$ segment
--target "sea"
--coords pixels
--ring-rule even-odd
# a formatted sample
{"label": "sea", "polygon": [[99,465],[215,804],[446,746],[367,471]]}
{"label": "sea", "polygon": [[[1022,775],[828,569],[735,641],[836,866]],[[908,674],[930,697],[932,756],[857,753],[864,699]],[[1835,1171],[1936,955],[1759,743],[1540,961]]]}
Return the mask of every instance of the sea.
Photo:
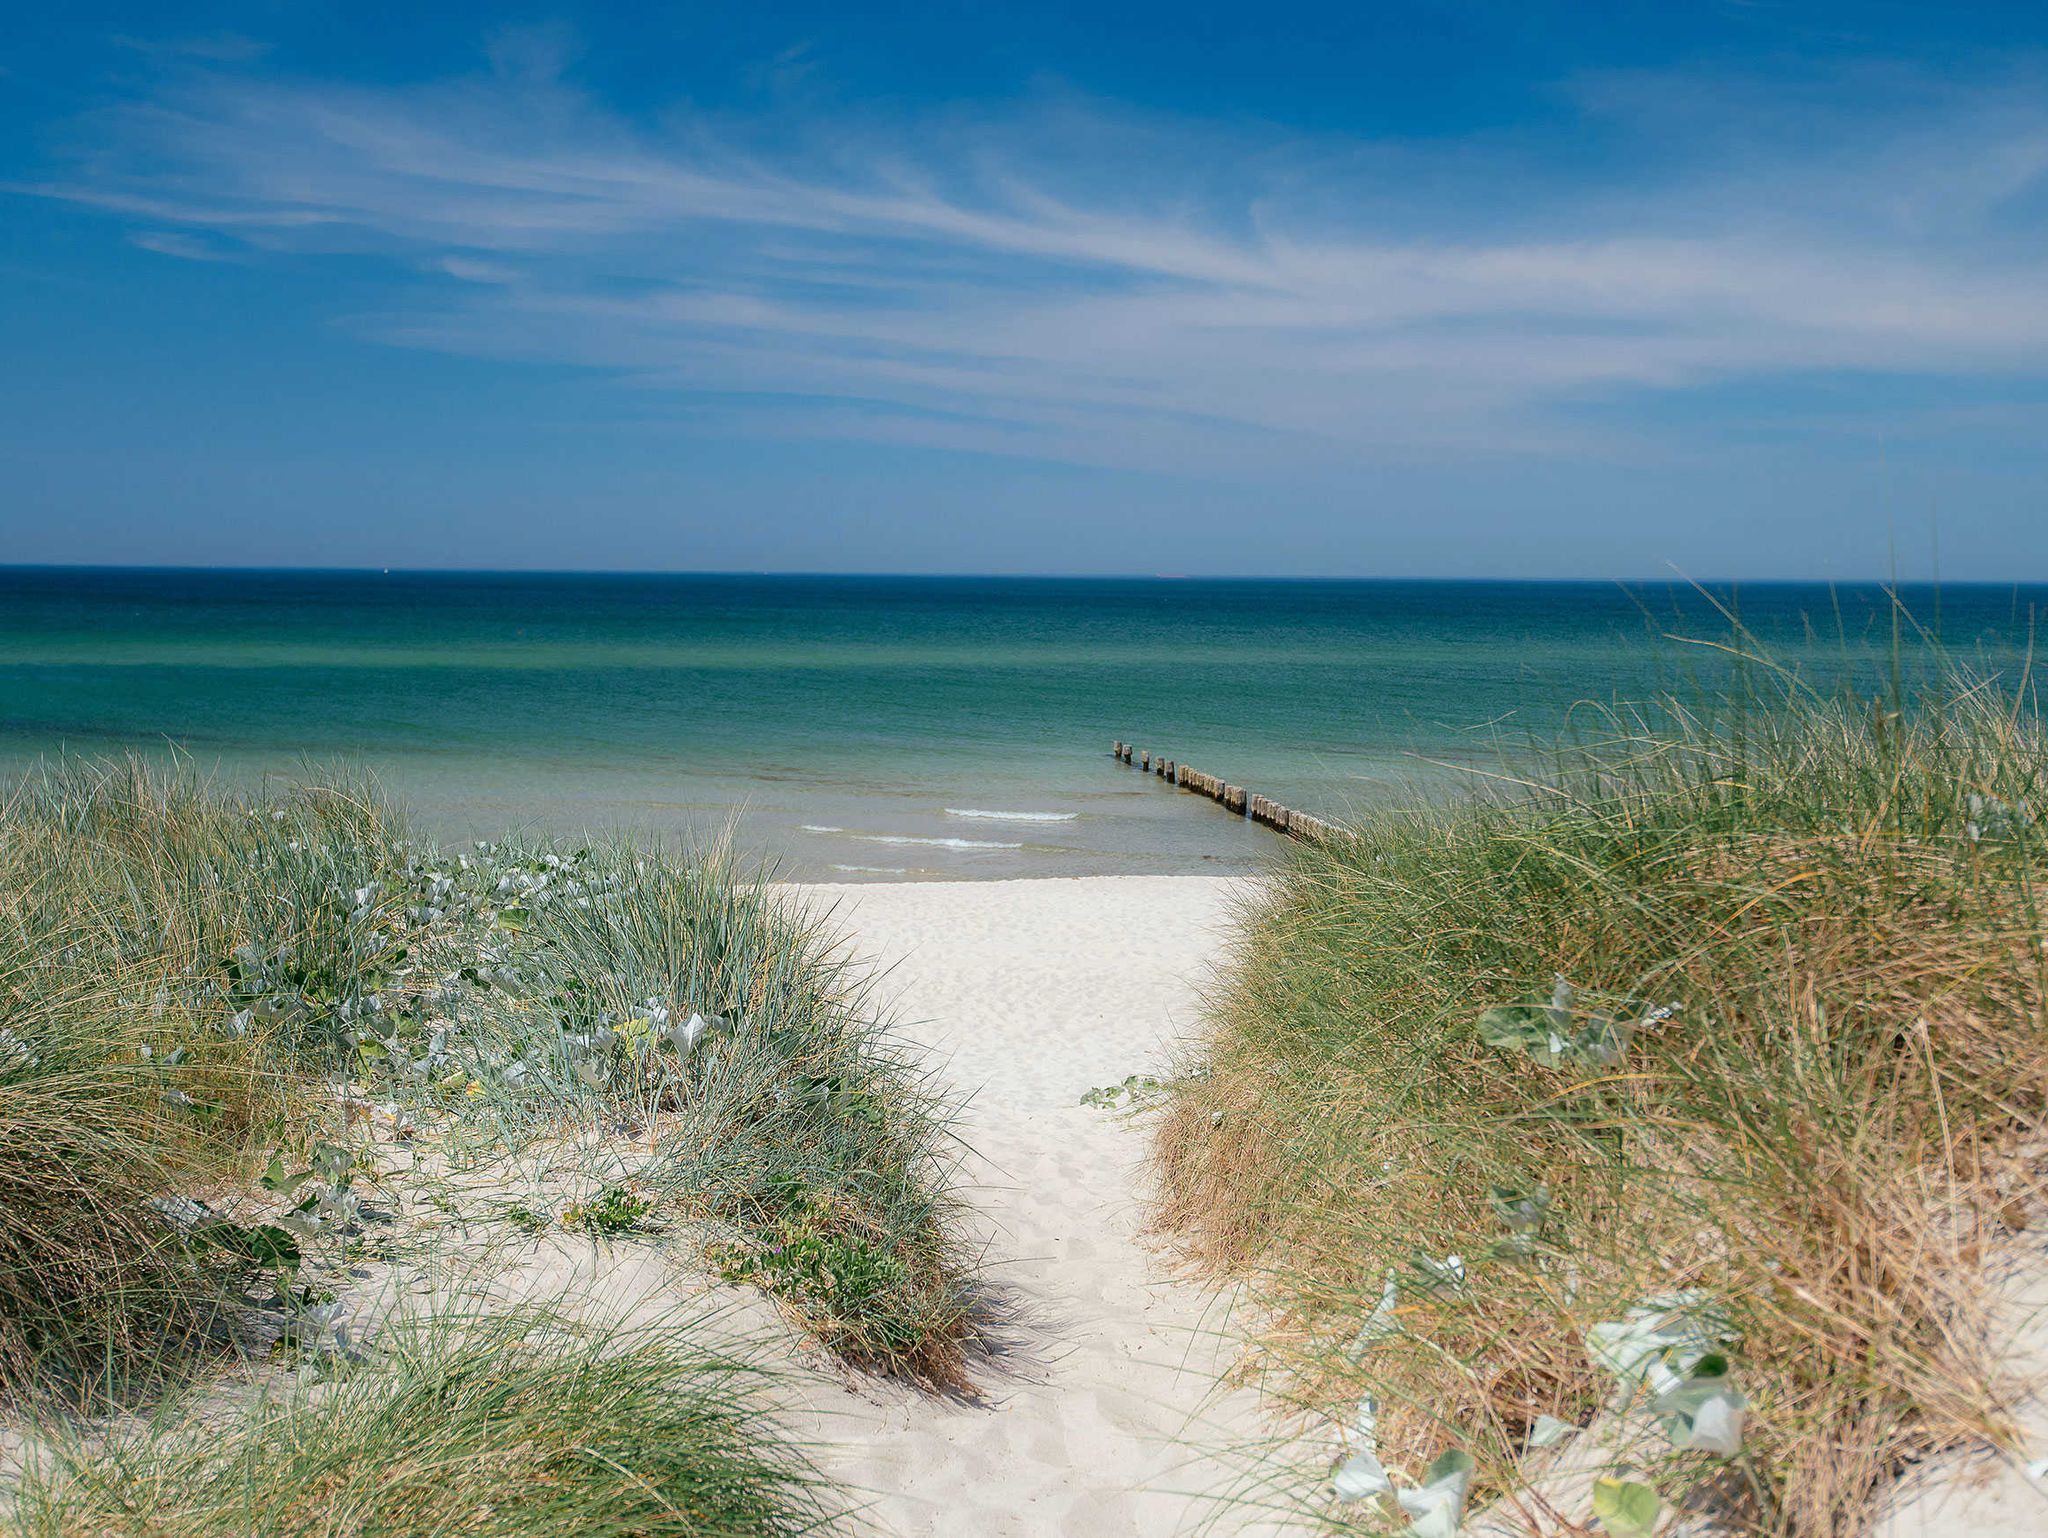
{"label": "sea", "polygon": [[1777,665],[1831,687],[1882,688],[1896,639],[2016,675],[2048,585],[1861,585],[384,572],[0,567],[0,772],[15,778],[56,756],[183,755],[197,772],[257,786],[343,763],[370,772],[423,832],[446,841],[524,834],[703,841],[726,833],[785,877],[844,881],[1252,872],[1273,857],[1276,835],[1113,760],[1111,742],[1125,740],[1321,816],[1464,793],[1522,748],[1612,702],[1722,686],[1734,620]]}

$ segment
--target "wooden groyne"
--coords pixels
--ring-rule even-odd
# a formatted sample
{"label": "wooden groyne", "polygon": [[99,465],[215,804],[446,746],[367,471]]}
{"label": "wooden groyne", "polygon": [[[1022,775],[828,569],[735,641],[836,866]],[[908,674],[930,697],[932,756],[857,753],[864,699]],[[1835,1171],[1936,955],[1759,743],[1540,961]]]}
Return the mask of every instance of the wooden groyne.
{"label": "wooden groyne", "polygon": [[1205,796],[1236,815],[1245,816],[1276,831],[1298,838],[1328,838],[1343,832],[1341,828],[1315,816],[1289,808],[1264,795],[1249,792],[1243,787],[1227,783],[1220,777],[1201,771],[1149,750],[1139,750],[1129,743],[1118,741],[1112,745],[1112,757],[1190,792]]}

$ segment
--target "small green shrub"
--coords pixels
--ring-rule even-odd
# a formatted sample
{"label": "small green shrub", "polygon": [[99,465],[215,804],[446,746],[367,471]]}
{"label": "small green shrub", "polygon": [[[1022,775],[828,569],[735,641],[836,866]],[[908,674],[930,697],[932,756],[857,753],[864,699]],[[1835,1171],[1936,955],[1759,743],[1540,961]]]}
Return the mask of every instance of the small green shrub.
{"label": "small green shrub", "polygon": [[715,1247],[713,1257],[726,1281],[754,1283],[784,1303],[818,1334],[856,1360],[885,1363],[916,1358],[928,1328],[912,1269],[889,1248],[885,1237],[860,1230],[859,1215],[828,1195],[785,1184],[773,1194],[780,1210],[745,1242]]}
{"label": "small green shrub", "polygon": [[561,1217],[563,1226],[583,1229],[595,1235],[614,1236],[631,1232],[638,1228],[654,1209],[654,1203],[624,1184],[606,1188],[588,1202],[566,1208]]}

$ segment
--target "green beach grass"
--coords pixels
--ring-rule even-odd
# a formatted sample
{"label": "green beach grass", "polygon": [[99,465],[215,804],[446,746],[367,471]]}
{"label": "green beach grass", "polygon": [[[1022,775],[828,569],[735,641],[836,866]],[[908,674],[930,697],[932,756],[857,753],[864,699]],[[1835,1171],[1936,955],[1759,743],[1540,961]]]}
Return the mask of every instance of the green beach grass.
{"label": "green beach grass", "polygon": [[[770,1444],[734,1456],[753,1390],[721,1421],[724,1388],[743,1380],[679,1338],[621,1351],[521,1320],[517,1355],[538,1377],[475,1375],[478,1334],[368,1340],[337,1297],[366,1264],[433,1265],[429,1251],[408,1256],[395,1213],[432,1208],[513,1239],[551,1228],[658,1244],[728,1281],[758,1286],[807,1334],[857,1366],[964,1389],[971,1278],[950,1183],[949,1109],[899,1053],[865,982],[820,924],[718,848],[504,844],[446,852],[415,841],[370,785],[331,775],[255,799],[133,760],[47,765],[0,803],[0,1398],[44,1436],[96,1448],[23,1496],[25,1532],[201,1532],[232,1508],[255,1530],[314,1530],[288,1487],[328,1466],[257,1479],[248,1466],[348,1432],[357,1455],[402,1422],[460,1441],[487,1428],[431,1384],[489,1380],[535,1460],[569,1458],[634,1511],[627,1484],[684,1513],[666,1525],[624,1517],[502,1531],[767,1533],[803,1530],[821,1506]],[[156,1428],[137,1441],[97,1440],[106,1412],[206,1399],[282,1361],[326,1373],[365,1426],[342,1428],[314,1402],[234,1422],[231,1447]],[[657,1453],[665,1418],[573,1454],[549,1417],[589,1413],[583,1401],[548,1399],[549,1361],[588,1394],[659,1397],[656,1384],[691,1377],[675,1412],[706,1428]],[[541,1211],[523,1186],[510,1226],[492,1181],[539,1165],[577,1176]],[[446,1497],[496,1510],[525,1453],[449,1464],[484,1483]],[[371,1502],[353,1532],[414,1531]]]}
{"label": "green beach grass", "polygon": [[539,1307],[492,1314],[399,1321],[381,1332],[373,1360],[311,1389],[291,1386],[227,1407],[208,1397],[167,1403],[143,1424],[61,1446],[33,1465],[0,1529],[20,1538],[208,1538],[224,1534],[321,1535],[462,1533],[477,1538],[573,1534],[580,1538],[790,1538],[840,1524],[845,1509],[778,1431],[766,1407],[769,1384],[755,1369],[705,1350],[675,1326],[596,1326]]}
{"label": "green beach grass", "polygon": [[1442,810],[1365,815],[1352,836],[1300,846],[1248,910],[1234,964],[1214,990],[1210,1034],[1173,1088],[1155,1146],[1167,1225],[1212,1271],[1249,1279],[1261,1321],[1244,1362],[1322,1452],[1278,1451],[1263,1493],[1325,1531],[1393,1532],[1491,1501],[1511,1532],[1601,1520],[1607,1533],[1639,1533],[1679,1506],[1737,1532],[1823,1538],[1859,1533],[1887,1479],[1931,1450],[2004,1438],[2010,1391],[1987,1322],[1992,1264],[2010,1230],[2041,1218],[2036,1178],[2048,1101],[2039,808],[2048,754],[2026,677],[1986,680],[1949,669],[1889,698],[1821,693],[1752,655],[1731,692],[1581,712],[1571,735],[1518,765],[1499,795]]}

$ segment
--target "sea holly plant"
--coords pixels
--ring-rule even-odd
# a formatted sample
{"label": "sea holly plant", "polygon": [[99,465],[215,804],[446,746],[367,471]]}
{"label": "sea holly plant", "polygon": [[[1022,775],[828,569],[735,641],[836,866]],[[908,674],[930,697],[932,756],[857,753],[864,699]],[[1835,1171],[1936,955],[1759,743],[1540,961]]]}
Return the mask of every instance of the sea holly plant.
{"label": "sea holly plant", "polygon": [[1360,1399],[1351,1437],[1351,1456],[1336,1469],[1332,1481],[1333,1492],[1340,1501],[1359,1501],[1388,1495],[1393,1492],[1392,1482],[1377,1456],[1377,1401],[1369,1395]]}
{"label": "sea holly plant", "polygon": [[1360,1400],[1350,1439],[1350,1455],[1332,1474],[1332,1492],[1340,1502],[1381,1501],[1390,1496],[1410,1520],[1409,1532],[1413,1538],[1453,1538],[1459,1529],[1476,1462],[1462,1450],[1448,1450],[1432,1463],[1416,1486],[1398,1488],[1377,1456],[1377,1402],[1368,1395]]}
{"label": "sea holly plant", "polygon": [[1973,792],[1967,796],[1968,818],[1965,825],[1965,835],[1971,843],[2017,839],[2032,825],[2033,817],[2025,807],[2010,804],[1996,797]]}
{"label": "sea holly plant", "polygon": [[1397,1317],[1399,1288],[1395,1270],[1390,1267],[1385,1273],[1381,1296],[1347,1350],[1347,1357],[1357,1363],[1374,1344],[1402,1333],[1402,1328]]}
{"label": "sea holly plant", "polygon": [[1428,1295],[1446,1297],[1463,1297],[1466,1292],[1467,1271],[1463,1258],[1455,1252],[1439,1258],[1418,1252],[1409,1263],[1412,1270],[1417,1273],[1417,1289]]}
{"label": "sea holly plant", "polygon": [[281,1354],[296,1354],[301,1364],[295,1380],[305,1388],[338,1375],[341,1371],[366,1363],[369,1355],[358,1346],[345,1320],[347,1306],[330,1292],[315,1292],[308,1288],[296,1288],[284,1298],[290,1312],[272,1349]]}
{"label": "sea holly plant", "polygon": [[1659,1415],[1674,1449],[1705,1451],[1726,1459],[1740,1454],[1747,1405],[1745,1398],[1728,1383],[1729,1365],[1725,1357],[1715,1352],[1700,1359],[1684,1376],[1655,1364],[1652,1368],[1652,1411]]}
{"label": "sea holly plant", "polygon": [[1653,1296],[1629,1307],[1621,1321],[1595,1323],[1586,1332],[1587,1351],[1596,1365],[1615,1376],[1631,1392],[1647,1379],[1654,1365],[1683,1374],[1722,1345],[1739,1339],[1718,1302],[1704,1290],[1691,1289]]}
{"label": "sea holly plant", "polygon": [[1615,1376],[1626,1399],[1647,1387],[1651,1411],[1658,1417],[1675,1449],[1703,1451],[1727,1459],[1740,1454],[1747,1403],[1730,1381],[1730,1364],[1719,1348],[1738,1339],[1724,1311],[1708,1293],[1695,1289],[1649,1298],[1627,1310],[1623,1320],[1595,1324],[1586,1331],[1587,1350],[1595,1365]]}
{"label": "sea holly plant", "polygon": [[327,1143],[315,1143],[310,1169],[288,1170],[280,1154],[274,1152],[258,1184],[293,1204],[274,1226],[308,1241],[328,1234],[344,1240],[361,1215],[360,1198],[353,1188],[356,1159],[351,1150]]}
{"label": "sea holly plant", "polygon": [[1495,1047],[1522,1052],[1542,1066],[1610,1067],[1622,1060],[1635,1033],[1669,1018],[1678,1006],[1633,1006],[1612,1014],[1587,1012],[1582,1019],[1576,1008],[1577,991],[1561,973],[1556,975],[1551,995],[1532,994],[1515,1003],[1490,1007],[1480,1015],[1476,1025],[1482,1040]]}
{"label": "sea holly plant", "polygon": [[1492,1185],[1489,1191],[1489,1202],[1496,1216],[1510,1232],[1492,1243],[1484,1254],[1487,1259],[1527,1260],[1536,1254],[1552,1203],[1552,1194],[1547,1183],[1539,1183],[1532,1188]]}
{"label": "sea holly plant", "polygon": [[1494,1185],[1489,1190],[1489,1202],[1498,1218],[1514,1233],[1535,1235],[1542,1229],[1552,1204],[1552,1194],[1547,1183],[1539,1183],[1531,1189]]}
{"label": "sea holly plant", "polygon": [[1451,1538],[1459,1531],[1465,1503],[1476,1466],[1471,1454],[1453,1448],[1439,1456],[1425,1472],[1422,1483],[1416,1488],[1396,1491],[1396,1502],[1411,1519],[1410,1532],[1414,1538]]}

